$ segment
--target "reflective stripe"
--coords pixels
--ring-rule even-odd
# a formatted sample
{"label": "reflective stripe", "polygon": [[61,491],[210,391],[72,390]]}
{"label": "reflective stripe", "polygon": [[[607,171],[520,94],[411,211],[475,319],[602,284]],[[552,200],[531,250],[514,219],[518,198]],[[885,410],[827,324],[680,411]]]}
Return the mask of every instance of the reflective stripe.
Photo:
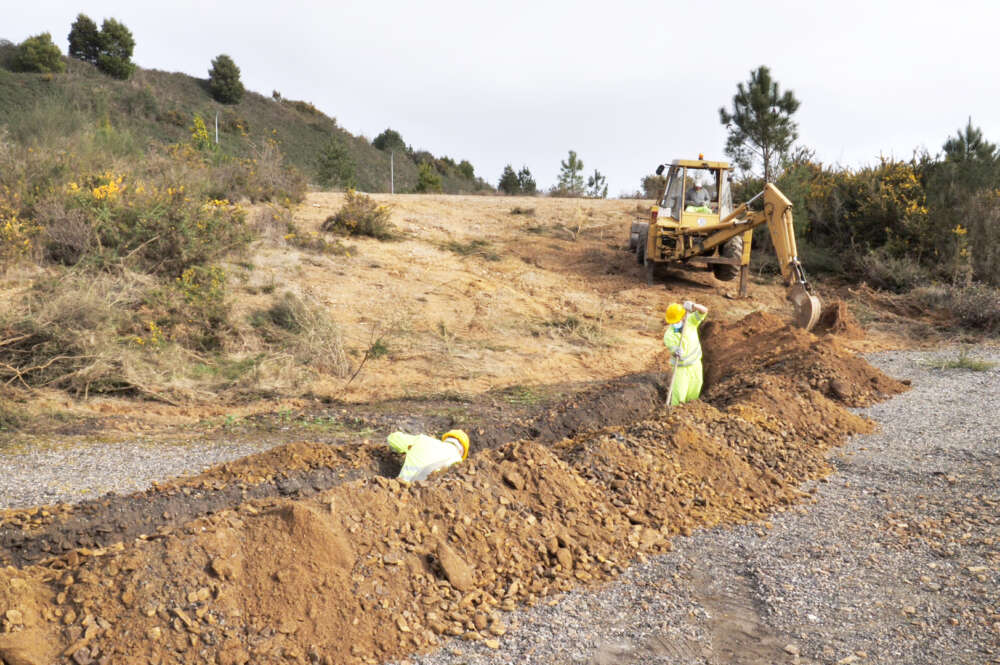
{"label": "reflective stripe", "polygon": [[690,366],[701,360],[702,356],[702,351],[700,344],[685,355],[681,356],[679,359],[676,357],[677,347],[667,347],[670,349],[672,362],[679,367],[685,367]]}

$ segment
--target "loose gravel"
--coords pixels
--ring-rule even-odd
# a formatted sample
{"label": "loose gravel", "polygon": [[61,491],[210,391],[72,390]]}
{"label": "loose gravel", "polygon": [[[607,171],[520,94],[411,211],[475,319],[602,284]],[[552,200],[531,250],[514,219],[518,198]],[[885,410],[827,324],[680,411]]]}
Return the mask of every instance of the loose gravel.
{"label": "loose gravel", "polygon": [[434,653],[404,661],[418,665],[497,665],[510,663],[663,664],[868,663],[1000,663],[1000,358],[1000,349],[978,348],[970,355],[998,364],[987,371],[941,368],[942,363],[959,358],[959,351],[878,353],[868,360],[891,376],[912,381],[912,391],[859,412],[881,423],[877,434],[857,437],[833,456],[834,474],[810,487],[815,500],[775,515],[769,523],[703,531],[674,541],[674,552],[632,565],[619,579],[598,590],[577,590],[507,617],[509,629],[496,650],[477,642],[451,641]]}
{"label": "loose gravel", "polygon": [[166,444],[161,441],[140,439],[116,442],[67,440],[47,443],[42,446],[19,445],[14,449],[0,449],[0,509],[29,507],[60,502],[75,503],[109,493],[124,494],[147,489],[154,483],[178,476],[198,473],[211,466],[230,461],[271,448],[274,442],[258,441],[254,442],[196,441]]}

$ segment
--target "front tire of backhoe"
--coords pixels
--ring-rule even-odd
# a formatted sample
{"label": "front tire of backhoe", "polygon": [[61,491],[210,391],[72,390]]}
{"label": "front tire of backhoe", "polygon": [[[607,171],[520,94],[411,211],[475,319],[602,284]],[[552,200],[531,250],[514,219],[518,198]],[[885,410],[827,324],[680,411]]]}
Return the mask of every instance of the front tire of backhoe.
{"label": "front tire of backhoe", "polygon": [[648,230],[640,230],[636,250],[636,256],[638,265],[643,266],[645,265],[645,257],[648,234]]}
{"label": "front tire of backhoe", "polygon": [[[720,251],[720,256],[737,259],[741,257],[743,252],[743,240],[742,235],[737,235],[732,238],[723,245]],[[731,281],[739,275],[740,266],[728,264],[712,264],[712,268],[715,278],[721,281]]]}

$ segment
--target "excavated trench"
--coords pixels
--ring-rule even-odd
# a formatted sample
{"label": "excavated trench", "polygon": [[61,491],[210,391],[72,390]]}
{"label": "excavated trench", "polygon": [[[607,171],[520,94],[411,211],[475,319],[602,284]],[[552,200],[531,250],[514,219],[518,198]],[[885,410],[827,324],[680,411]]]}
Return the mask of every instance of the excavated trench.
{"label": "excavated trench", "polygon": [[906,388],[841,347],[835,336],[818,336],[791,328],[769,315],[756,313],[735,324],[705,327],[706,387],[701,401],[662,411],[664,385],[658,372],[594,386],[498,429],[503,436],[477,432],[480,447],[468,462],[413,486],[393,480],[384,446],[291,444],[126,498],[108,498],[81,506],[4,513],[4,532],[19,531],[3,544],[8,559],[21,567],[0,570],[0,659],[9,663],[89,662],[232,663],[322,662],[373,663],[434,647],[447,635],[494,641],[506,632],[503,612],[553,593],[615,577],[637,554],[667,551],[672,538],[715,524],[758,519],[802,498],[801,483],[829,472],[825,453],[853,433],[870,431],[872,424],[844,409],[882,399]]}
{"label": "excavated trench", "polygon": [[[97,549],[145,535],[163,535],[190,521],[251,500],[284,497],[295,499],[306,498],[344,483],[375,476],[396,477],[401,461],[380,445],[329,451],[321,444],[298,444],[222,466],[197,476],[162,483],[146,491],[125,495],[109,495],[93,500],[38,509],[13,510],[0,513],[0,565],[22,566],[83,547]],[[661,373],[640,373],[605,382],[590,382],[569,396],[538,405],[530,412],[504,421],[502,412],[477,421],[471,454],[518,440],[532,440],[546,445],[602,426],[620,426],[643,419],[662,404],[666,388]],[[440,430],[467,426],[449,417],[437,425]]]}

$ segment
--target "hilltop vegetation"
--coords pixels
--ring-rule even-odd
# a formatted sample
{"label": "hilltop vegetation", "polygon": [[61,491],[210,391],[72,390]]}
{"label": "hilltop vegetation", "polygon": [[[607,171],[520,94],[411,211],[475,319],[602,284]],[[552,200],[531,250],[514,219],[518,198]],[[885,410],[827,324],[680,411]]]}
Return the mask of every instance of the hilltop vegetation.
{"label": "hilltop vegetation", "polygon": [[[333,141],[341,146],[351,167],[349,181],[329,183],[340,187],[351,185],[370,192],[389,191],[390,152],[377,149],[366,138],[350,134],[309,102],[286,99],[276,92],[269,98],[248,90],[236,104],[224,104],[215,100],[209,81],[182,74],[137,68],[128,80],[117,80],[101,73],[95,65],[69,57],[64,73],[15,73],[0,68],[0,112],[9,141],[41,150],[94,127],[111,125],[135,153],[143,152],[150,143],[167,144],[186,140],[194,116],[204,119],[214,143],[214,121],[218,113],[219,153],[235,157],[246,158],[269,141],[274,141],[287,163],[301,171],[309,182],[320,184],[323,149]],[[441,180],[442,191],[449,193],[469,193],[491,188],[474,174],[470,165],[427,152],[404,147],[394,155],[395,191],[413,191],[418,188],[420,163],[426,163]],[[17,50],[9,42],[0,46],[0,61],[9,61]]]}

